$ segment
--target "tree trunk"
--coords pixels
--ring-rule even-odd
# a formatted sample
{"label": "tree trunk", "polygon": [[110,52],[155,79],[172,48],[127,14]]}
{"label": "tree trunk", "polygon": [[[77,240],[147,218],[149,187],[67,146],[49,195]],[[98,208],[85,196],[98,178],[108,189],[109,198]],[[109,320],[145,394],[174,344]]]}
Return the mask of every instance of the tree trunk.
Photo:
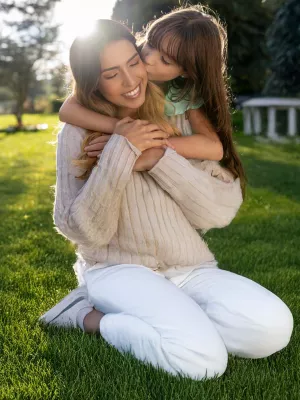
{"label": "tree trunk", "polygon": [[18,130],[21,130],[23,126],[22,115],[23,114],[17,114],[16,116],[17,120],[17,124]]}
{"label": "tree trunk", "polygon": [[25,103],[27,97],[29,84],[31,76],[31,66],[29,66],[25,71],[25,67],[22,72],[18,74],[16,82],[16,86],[15,90],[16,96],[16,109],[15,114],[17,121],[17,129],[20,130],[24,127],[23,122],[24,103]]}
{"label": "tree trunk", "polygon": [[16,107],[15,116],[17,120],[17,128],[18,130],[22,130],[23,126],[23,101],[19,102],[17,102]]}

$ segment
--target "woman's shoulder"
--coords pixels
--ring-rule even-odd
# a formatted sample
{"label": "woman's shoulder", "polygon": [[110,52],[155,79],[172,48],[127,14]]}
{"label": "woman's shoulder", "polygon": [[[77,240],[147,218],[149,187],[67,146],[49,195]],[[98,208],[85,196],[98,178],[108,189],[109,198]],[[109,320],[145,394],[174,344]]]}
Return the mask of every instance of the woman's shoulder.
{"label": "woman's shoulder", "polygon": [[71,139],[75,140],[76,138],[81,140],[85,137],[86,133],[86,130],[80,127],[66,123],[62,126],[62,127],[59,133],[60,137],[67,138],[67,137]]}
{"label": "woman's shoulder", "polygon": [[57,150],[59,153],[61,152],[72,155],[72,158],[76,158],[80,154],[82,150],[81,149],[82,143],[86,135],[86,130],[77,126],[65,123],[59,132],[57,138]]}

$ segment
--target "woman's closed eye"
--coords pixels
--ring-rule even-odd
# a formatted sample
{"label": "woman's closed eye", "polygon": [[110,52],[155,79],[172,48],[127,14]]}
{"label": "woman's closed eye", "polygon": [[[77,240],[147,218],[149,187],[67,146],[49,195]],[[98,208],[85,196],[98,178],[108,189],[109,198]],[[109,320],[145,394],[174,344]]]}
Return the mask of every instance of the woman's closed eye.
{"label": "woman's closed eye", "polygon": [[131,63],[130,67],[134,67],[134,66],[138,65],[140,60],[135,61],[132,65]]}
{"label": "woman's closed eye", "polygon": [[117,76],[117,73],[113,74],[115,75],[108,76],[104,76],[104,78],[108,80],[112,79]]}

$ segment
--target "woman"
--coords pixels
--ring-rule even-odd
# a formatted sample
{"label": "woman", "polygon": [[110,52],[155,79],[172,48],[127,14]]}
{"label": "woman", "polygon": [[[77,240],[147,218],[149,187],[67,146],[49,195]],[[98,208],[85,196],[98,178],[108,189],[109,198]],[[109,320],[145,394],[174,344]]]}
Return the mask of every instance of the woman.
{"label": "woman", "polygon": [[[76,83],[76,93],[82,104],[122,118],[105,147],[96,166],[89,168],[88,161],[80,156],[87,135],[83,129],[66,125],[59,135],[57,153],[57,179],[54,218],[58,231],[77,245],[78,261],[74,267],[81,285],[40,318],[43,323],[61,326],[79,326],[87,332],[100,332],[104,339],[121,351],[129,351],[139,359],[160,367],[175,375],[182,374],[195,379],[219,376],[226,370],[228,352],[240,356],[254,358],[266,357],[288,345],[293,325],[292,315],[286,305],[276,296],[259,285],[241,276],[219,269],[213,255],[196,229],[206,230],[229,225],[242,203],[240,180],[212,162],[188,161],[169,148],[165,148],[168,134],[152,122],[156,122],[170,131],[162,117],[163,108],[158,107],[159,96],[155,89],[147,87],[147,74],[137,52],[133,36],[120,23],[100,20],[93,35],[87,39],[76,39],[70,53],[71,66]],[[144,120],[132,121],[137,115],[143,116],[152,114],[151,124]],[[71,164],[77,158],[77,167]],[[80,174],[85,180],[76,179]],[[79,171],[78,165],[86,166]]]}

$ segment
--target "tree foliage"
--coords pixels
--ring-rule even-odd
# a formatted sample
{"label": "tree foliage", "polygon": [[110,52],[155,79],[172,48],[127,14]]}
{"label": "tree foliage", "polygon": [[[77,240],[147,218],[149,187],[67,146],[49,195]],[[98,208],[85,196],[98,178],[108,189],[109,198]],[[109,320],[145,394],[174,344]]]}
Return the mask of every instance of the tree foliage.
{"label": "tree foliage", "polygon": [[113,19],[126,23],[134,32],[139,32],[147,23],[163,14],[167,13],[173,9],[174,7],[178,6],[178,0],[146,0],[142,2],[139,0],[117,0],[113,10]]}
{"label": "tree foliage", "polygon": [[[266,75],[268,59],[265,46],[265,33],[272,19],[272,9],[274,2],[282,0],[272,0],[272,8],[268,2],[268,7],[263,4],[260,0],[252,0],[251,4],[242,0],[209,0],[205,2],[219,15],[222,21],[226,23],[228,35],[228,65],[233,87],[235,93],[248,93],[260,91],[262,89]],[[118,0],[113,11],[113,18],[128,23],[128,27],[133,27],[135,32],[141,30],[142,26],[151,20],[158,17],[163,13],[169,12],[173,8],[179,5],[178,0],[165,1],[153,0],[145,0],[141,2],[138,0]],[[198,4],[198,1],[189,1],[190,4]]]}
{"label": "tree foliage", "polygon": [[271,74],[265,86],[264,93],[270,95],[279,95],[283,96],[292,95],[300,96],[300,4],[299,0],[287,0],[278,11],[272,24],[267,33],[267,45],[271,59]]}
{"label": "tree foliage", "polygon": [[9,87],[13,94],[16,104],[15,113],[19,126],[22,126],[23,105],[27,97],[30,86],[45,61],[54,57],[57,52],[57,46],[54,44],[58,34],[58,26],[51,23],[51,19],[54,6],[58,0],[32,0],[28,1],[24,0],[15,1],[9,0],[2,0],[0,4],[0,11],[6,15],[6,19],[4,22],[4,28],[0,34],[0,85]]}

